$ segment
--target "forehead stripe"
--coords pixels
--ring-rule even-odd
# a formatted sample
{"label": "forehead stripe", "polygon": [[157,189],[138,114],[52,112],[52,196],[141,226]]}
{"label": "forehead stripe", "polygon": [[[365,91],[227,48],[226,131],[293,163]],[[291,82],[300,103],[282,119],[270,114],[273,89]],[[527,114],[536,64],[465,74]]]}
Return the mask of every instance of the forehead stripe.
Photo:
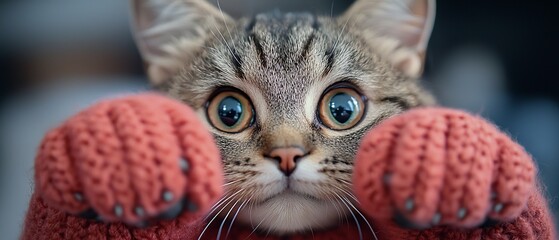
{"label": "forehead stripe", "polygon": [[263,48],[256,34],[252,33],[249,37],[251,41],[255,46],[255,48],[259,57],[260,62],[263,67],[267,67],[267,62],[265,54],[263,50]]}
{"label": "forehead stripe", "polygon": [[232,53],[231,60],[233,64],[236,76],[241,79],[245,79],[245,75],[242,69],[242,61],[243,61],[240,56],[234,48],[231,52]]}
{"label": "forehead stripe", "polygon": [[324,77],[329,74],[332,69],[334,62],[334,51],[333,47],[330,47],[325,53],[325,57],[327,57],[327,63],[324,70],[322,74],[322,77]]}

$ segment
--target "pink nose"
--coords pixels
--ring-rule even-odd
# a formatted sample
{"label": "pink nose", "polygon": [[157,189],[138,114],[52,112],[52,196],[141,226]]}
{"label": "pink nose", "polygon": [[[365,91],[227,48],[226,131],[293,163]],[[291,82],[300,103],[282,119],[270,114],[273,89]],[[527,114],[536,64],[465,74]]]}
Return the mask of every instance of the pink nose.
{"label": "pink nose", "polygon": [[289,147],[285,148],[275,148],[267,155],[279,162],[279,168],[286,176],[290,176],[296,167],[297,162],[301,157],[305,156],[305,152],[301,148],[295,147]]}

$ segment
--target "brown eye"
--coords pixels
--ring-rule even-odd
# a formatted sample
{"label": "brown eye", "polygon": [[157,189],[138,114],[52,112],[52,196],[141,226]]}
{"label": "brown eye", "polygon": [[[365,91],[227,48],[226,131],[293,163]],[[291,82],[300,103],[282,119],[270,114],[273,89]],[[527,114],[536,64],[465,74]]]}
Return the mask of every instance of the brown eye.
{"label": "brown eye", "polygon": [[362,95],[352,88],[345,87],[335,88],[326,91],[319,104],[319,117],[322,123],[327,127],[334,130],[346,130],[356,125],[363,117],[365,105]]}
{"label": "brown eye", "polygon": [[214,97],[210,101],[207,108],[207,115],[212,125],[219,130],[229,133],[237,133],[242,131],[249,127],[252,124],[254,116],[254,110],[251,103],[246,96],[236,91],[224,91],[219,93]]}

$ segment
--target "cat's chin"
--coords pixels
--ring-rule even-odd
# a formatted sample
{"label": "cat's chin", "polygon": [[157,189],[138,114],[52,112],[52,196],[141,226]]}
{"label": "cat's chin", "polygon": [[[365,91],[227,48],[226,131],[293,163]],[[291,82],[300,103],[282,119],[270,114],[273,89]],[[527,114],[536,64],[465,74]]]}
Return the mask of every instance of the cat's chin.
{"label": "cat's chin", "polygon": [[318,198],[308,194],[297,192],[293,190],[288,188],[289,189],[286,189],[281,192],[259,201],[254,204],[259,205],[263,205],[270,201],[272,201],[277,200],[275,199],[279,197],[282,198],[288,198],[285,200],[291,199],[295,199],[304,198],[304,199],[318,203],[325,201],[326,200],[320,199]]}
{"label": "cat's chin", "polygon": [[311,196],[294,192],[290,190],[286,190],[257,204],[252,207],[245,208],[239,212],[237,221],[239,221],[254,228],[258,226],[258,230],[265,232],[273,232],[277,234],[287,234],[297,232],[304,232],[327,228],[337,224],[342,216],[345,216],[347,209],[345,210],[338,205],[326,200],[315,198]]}

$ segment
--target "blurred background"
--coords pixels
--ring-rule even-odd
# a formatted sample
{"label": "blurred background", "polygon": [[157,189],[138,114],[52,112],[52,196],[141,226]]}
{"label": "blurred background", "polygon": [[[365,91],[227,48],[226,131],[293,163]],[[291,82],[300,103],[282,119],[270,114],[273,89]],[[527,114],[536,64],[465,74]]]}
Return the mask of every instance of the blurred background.
{"label": "blurred background", "polygon": [[[17,239],[32,190],[33,162],[36,149],[44,133],[80,109],[106,97],[149,89],[143,70],[143,64],[131,38],[128,22],[128,1],[100,0],[93,1],[35,0],[2,0],[0,6],[0,230],[3,239]],[[558,4],[551,1],[477,0],[454,0],[450,1],[438,1],[437,17],[427,57],[425,84],[436,94],[443,105],[465,109],[489,118],[522,144],[535,157],[556,217],[559,213],[559,84],[558,72],[559,68],[559,21],[557,11]],[[338,14],[350,5],[352,0],[221,0],[221,7],[234,17],[277,9],[284,11],[309,11],[325,15]]]}

